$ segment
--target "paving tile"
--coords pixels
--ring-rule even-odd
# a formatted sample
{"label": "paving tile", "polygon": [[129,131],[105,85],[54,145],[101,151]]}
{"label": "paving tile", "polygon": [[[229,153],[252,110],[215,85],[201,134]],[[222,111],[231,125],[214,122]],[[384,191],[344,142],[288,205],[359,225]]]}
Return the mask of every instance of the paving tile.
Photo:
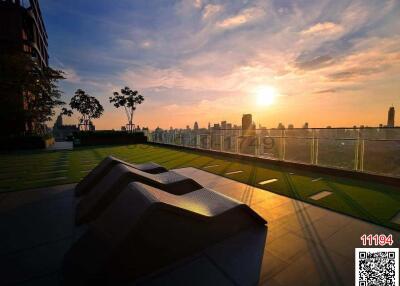
{"label": "paving tile", "polygon": [[332,192],[328,191],[324,191],[320,192],[309,197],[314,200],[319,200],[324,198],[330,195],[332,195]]}
{"label": "paving tile", "polygon": [[60,273],[57,272],[52,274],[46,275],[42,277],[33,278],[25,282],[19,283],[18,286],[62,286],[62,278],[61,273]]}
{"label": "paving tile", "polygon": [[55,204],[55,200],[32,204],[24,207],[20,207],[17,211],[11,211],[3,214],[0,218],[0,233],[3,233],[0,237],[0,255],[20,251],[50,242],[71,237],[74,232],[74,209],[71,203],[65,202],[65,197]]}
{"label": "paving tile", "polygon": [[293,234],[290,232],[273,241],[266,246],[268,251],[270,252],[284,261],[289,263],[293,259],[297,256],[307,252],[313,243],[312,242],[297,235]]}
{"label": "paving tile", "polygon": [[323,242],[324,246],[333,251],[339,254],[348,258],[354,259],[355,248],[360,247],[366,247],[362,245],[361,236],[364,234],[385,234],[387,235],[392,234],[395,243],[391,247],[400,247],[400,242],[399,240],[400,236],[398,232],[392,230],[354,219],[354,220],[342,228],[337,232],[329,238]]}
{"label": "paving tile", "polygon": [[266,233],[265,229],[255,228],[251,228],[246,231],[243,231],[205,250],[206,255],[226,273],[235,281],[237,285],[255,285],[259,280],[262,261],[265,243]]}
{"label": "paving tile", "polygon": [[259,286],[285,286],[283,285],[278,282],[273,278],[269,278],[271,279],[262,280],[259,284]]}
{"label": "paving tile", "polygon": [[239,170],[235,171],[231,171],[224,174],[226,175],[231,175],[240,173],[244,172],[242,170]]}
{"label": "paving tile", "polygon": [[317,243],[324,241],[342,228],[341,226],[334,226],[326,224],[325,224],[323,219],[321,219],[314,222],[313,222],[304,227],[305,228],[293,230],[294,233],[300,236],[311,240]]}
{"label": "paving tile", "polygon": [[53,273],[59,270],[65,253],[71,244],[71,240],[63,240],[54,243],[48,244],[38,247],[10,255],[0,256],[0,274],[2,285],[14,285],[18,283],[26,282],[36,277],[42,277]]}
{"label": "paving tile", "polygon": [[297,211],[293,205],[289,202],[283,204],[284,206],[272,208],[268,208],[264,207],[264,203],[262,202],[257,204],[252,207],[253,209],[254,210],[269,222],[282,218]]}
{"label": "paving tile", "polygon": [[67,185],[62,185],[35,189],[17,192],[8,193],[4,199],[0,201],[0,213],[26,205],[32,203],[45,200],[54,199],[58,199],[65,196],[73,197],[73,190],[76,184],[65,184]]}
{"label": "paving tile", "polygon": [[251,206],[261,202],[268,199],[268,194],[264,191],[260,189],[247,185],[239,183],[235,184],[230,184],[219,186],[213,187],[214,190],[222,193],[233,198],[243,202]]}
{"label": "paving tile", "polygon": [[279,224],[274,221],[270,221],[269,223],[268,221],[268,230],[266,247],[268,247],[274,240],[282,238],[283,240],[284,235],[291,233],[290,231],[283,227]]}
{"label": "paving tile", "polygon": [[293,200],[283,196],[273,195],[270,193],[266,191],[263,192],[266,192],[265,197],[266,199],[256,205],[258,205],[264,208],[265,209],[271,209],[279,207],[285,204],[289,203],[291,204]]}
{"label": "paving tile", "polygon": [[351,216],[344,215],[328,210],[322,209],[324,208],[316,207],[313,206],[306,210],[308,212],[310,216],[316,217],[318,219],[315,221],[321,220],[325,224],[331,226],[336,226],[343,227],[349,224],[354,221],[354,218],[350,217]]}
{"label": "paving tile", "polygon": [[262,185],[264,185],[276,182],[277,181],[279,180],[277,179],[270,179],[268,180],[262,181],[257,184]]}
{"label": "paving tile", "polygon": [[214,168],[219,166],[221,166],[217,164],[215,165],[210,165],[203,167],[203,169]]}
{"label": "paving tile", "polygon": [[331,252],[324,248],[317,245],[313,245],[309,247],[308,251],[298,256],[291,261],[290,265],[273,277],[277,282],[283,285],[299,285],[298,282],[301,281],[301,285],[354,285],[354,265],[348,260],[341,256]]}
{"label": "paving tile", "polygon": [[231,286],[236,285],[228,279],[213,263],[203,256],[191,261],[186,262],[183,266],[177,267],[159,275],[155,277],[151,280],[144,283],[134,284],[135,285],[151,286],[174,285],[191,285],[195,286],[210,285]]}
{"label": "paving tile", "polygon": [[276,256],[271,252],[266,249],[263,256],[261,271],[260,276],[260,281],[264,281],[267,280],[273,276],[287,268],[289,264],[277,256]]}

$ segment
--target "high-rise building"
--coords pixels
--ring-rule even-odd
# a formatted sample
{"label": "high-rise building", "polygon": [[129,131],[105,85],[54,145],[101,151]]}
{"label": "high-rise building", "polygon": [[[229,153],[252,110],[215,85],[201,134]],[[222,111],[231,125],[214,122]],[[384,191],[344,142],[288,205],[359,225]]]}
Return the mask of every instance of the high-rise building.
{"label": "high-rise building", "polygon": [[227,124],[227,121],[221,121],[221,129],[226,129],[227,127],[226,128]]}
{"label": "high-rise building", "polygon": [[255,136],[256,134],[255,125],[252,120],[252,115],[250,114],[244,114],[242,118],[242,135],[243,137],[240,143],[239,149],[241,153],[248,154],[255,154]]}
{"label": "high-rise building", "polygon": [[197,121],[194,123],[194,126],[193,128],[196,132],[199,128]]}
{"label": "high-rise building", "polygon": [[0,3],[0,51],[4,53],[24,52],[29,54],[35,59],[41,67],[48,66],[48,49],[47,34],[42,17],[38,0],[2,0]]}
{"label": "high-rise building", "polygon": [[394,127],[395,125],[395,110],[394,106],[391,106],[388,111],[388,114],[387,127]]}
{"label": "high-rise building", "polygon": [[250,135],[252,127],[252,123],[253,123],[252,119],[252,115],[250,114],[244,114],[242,117],[242,131],[243,135]]}
{"label": "high-rise building", "polygon": [[[26,54],[35,61],[38,67],[42,69],[48,66],[48,48],[47,35],[40,9],[38,0],[0,0],[0,55],[5,56],[4,59],[21,54]],[[6,89],[2,87],[0,91],[1,102],[0,108],[2,132],[6,134],[17,134],[25,132],[29,127],[23,112],[28,108],[27,99],[30,95],[19,87],[12,86]]]}

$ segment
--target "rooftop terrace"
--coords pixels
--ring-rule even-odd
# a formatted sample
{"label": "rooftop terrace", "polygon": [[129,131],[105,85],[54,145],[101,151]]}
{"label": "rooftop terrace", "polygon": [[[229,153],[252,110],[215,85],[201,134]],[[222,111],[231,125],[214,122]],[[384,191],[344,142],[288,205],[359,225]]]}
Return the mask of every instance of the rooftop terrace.
{"label": "rooftop terrace", "polygon": [[[0,274],[6,285],[57,285],[62,257],[78,234],[73,224],[76,200],[72,193],[75,184],[108,154],[133,163],[155,162],[196,180],[203,185],[247,204],[268,221],[268,234],[263,256],[260,278],[260,285],[294,285],[299,280],[304,285],[354,285],[354,247],[361,247],[361,234],[393,234],[394,247],[399,247],[399,228],[400,195],[399,188],[379,183],[326,175],[294,168],[287,168],[263,162],[235,159],[216,154],[209,154],[193,150],[178,150],[172,148],[148,145],[131,145],[108,147],[77,148],[72,151],[30,152],[7,154],[1,155],[0,172],[0,227],[2,235],[0,239]],[[238,265],[230,265],[239,273],[244,271],[239,261]],[[226,284],[239,284],[234,277],[228,277]],[[167,283],[169,278],[165,276],[161,282]]]}

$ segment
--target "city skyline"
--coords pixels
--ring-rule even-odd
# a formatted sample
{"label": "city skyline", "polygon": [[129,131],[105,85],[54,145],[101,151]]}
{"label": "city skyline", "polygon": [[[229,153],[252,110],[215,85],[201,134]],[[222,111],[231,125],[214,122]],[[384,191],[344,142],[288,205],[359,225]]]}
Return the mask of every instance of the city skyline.
{"label": "city skyline", "polygon": [[351,128],[358,127],[356,128],[373,127],[390,127],[388,128],[396,127],[400,127],[400,126],[396,125],[395,108],[394,106],[390,106],[388,110],[386,122],[387,124],[380,123],[379,125],[375,126],[362,125],[342,126],[334,126],[330,125],[324,126],[310,126],[310,122],[305,122],[298,126],[289,122],[279,122],[277,126],[266,126],[252,119],[252,114],[243,114],[242,119],[242,125],[231,123],[224,119],[219,121],[215,123],[208,122],[207,127],[204,127],[196,121],[193,124],[193,129],[190,124],[186,124],[185,127],[177,127],[171,126],[167,128],[163,128],[158,126],[154,129],[159,128],[166,130],[171,129],[190,129],[190,130],[219,128],[223,130],[236,129],[242,129],[243,125],[243,120],[247,121],[246,122],[245,126],[250,127],[257,129],[264,129],[262,128],[271,129],[306,129],[310,128],[312,129],[335,128]]}
{"label": "city skyline", "polygon": [[195,118],[201,118],[200,125],[225,119],[236,124],[241,121],[237,114],[250,113],[263,125],[276,126],[282,120],[300,127],[305,121],[319,128],[330,125],[334,127],[360,125],[377,126],[385,121],[387,105],[399,106],[400,83],[396,80],[400,73],[400,30],[397,18],[400,8],[398,1],[319,1],[315,3],[300,1],[249,1],[233,3],[226,1],[173,1],[161,5],[156,1],[111,3],[107,1],[97,1],[96,5],[80,2],[43,0],[41,4],[49,38],[50,64],[67,71],[67,80],[61,85],[67,102],[78,87],[99,98],[105,109],[105,116],[93,122],[98,129],[117,129],[124,124],[124,114],[117,112],[107,102],[108,97],[125,85],[138,90],[145,96],[146,101],[137,111],[134,117],[135,123],[153,128],[160,126],[166,128],[172,125],[184,127]]}

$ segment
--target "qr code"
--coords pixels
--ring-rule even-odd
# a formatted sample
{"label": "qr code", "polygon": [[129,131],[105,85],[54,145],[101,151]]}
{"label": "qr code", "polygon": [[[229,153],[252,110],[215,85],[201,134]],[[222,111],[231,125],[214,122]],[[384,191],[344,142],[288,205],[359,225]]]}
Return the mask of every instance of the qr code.
{"label": "qr code", "polygon": [[355,258],[356,276],[355,275],[356,286],[399,286],[399,248],[356,248]]}

